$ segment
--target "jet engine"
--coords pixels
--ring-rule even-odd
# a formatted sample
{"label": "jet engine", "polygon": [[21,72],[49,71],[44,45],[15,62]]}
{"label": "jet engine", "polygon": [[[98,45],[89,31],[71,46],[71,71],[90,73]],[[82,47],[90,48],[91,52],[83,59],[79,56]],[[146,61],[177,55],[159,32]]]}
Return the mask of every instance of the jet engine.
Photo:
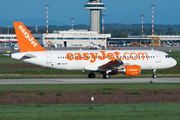
{"label": "jet engine", "polygon": [[141,69],[139,65],[128,65],[126,66],[125,66],[121,69],[118,70],[118,72],[123,73],[126,75],[131,76],[136,76],[140,75],[141,71]]}

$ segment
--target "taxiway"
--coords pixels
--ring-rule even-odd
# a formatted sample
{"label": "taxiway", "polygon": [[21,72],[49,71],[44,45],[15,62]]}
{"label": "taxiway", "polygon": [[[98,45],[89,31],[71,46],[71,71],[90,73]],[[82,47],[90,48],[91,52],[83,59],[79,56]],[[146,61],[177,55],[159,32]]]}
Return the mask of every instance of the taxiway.
{"label": "taxiway", "polygon": [[158,83],[180,83],[180,78],[159,78],[153,79],[155,78],[117,78],[105,79],[95,78],[97,79],[80,78],[60,78],[56,79],[0,79],[0,84],[82,84],[99,83],[151,83],[149,82]]}

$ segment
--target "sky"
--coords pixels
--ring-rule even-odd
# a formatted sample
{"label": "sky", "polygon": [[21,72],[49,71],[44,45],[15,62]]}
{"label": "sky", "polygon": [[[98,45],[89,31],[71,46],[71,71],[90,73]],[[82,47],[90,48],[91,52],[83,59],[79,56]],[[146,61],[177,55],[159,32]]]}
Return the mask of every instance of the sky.
{"label": "sky", "polygon": [[[46,26],[46,9],[45,5],[48,4],[50,5],[49,10],[49,25],[71,25],[70,17],[75,17],[74,24],[83,24],[90,25],[90,10],[83,9],[88,0],[0,0],[0,26],[7,26],[7,23],[9,23],[11,28],[13,25],[12,21],[21,21],[29,25],[35,25],[36,24]],[[107,10],[103,10],[103,14],[106,14],[105,19],[105,23],[111,23],[134,24],[141,24],[141,14],[145,14],[144,23],[151,23],[152,19],[152,12],[151,5],[155,3],[155,24],[180,24],[180,15],[179,13],[180,9],[179,4],[180,6],[180,0],[102,0]]]}

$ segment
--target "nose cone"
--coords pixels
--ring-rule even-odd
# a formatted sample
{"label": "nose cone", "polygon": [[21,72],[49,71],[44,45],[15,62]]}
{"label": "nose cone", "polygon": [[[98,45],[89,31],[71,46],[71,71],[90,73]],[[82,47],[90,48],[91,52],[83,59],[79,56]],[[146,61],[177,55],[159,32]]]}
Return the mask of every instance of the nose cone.
{"label": "nose cone", "polygon": [[176,66],[177,62],[176,60],[172,58],[171,63],[172,67]]}

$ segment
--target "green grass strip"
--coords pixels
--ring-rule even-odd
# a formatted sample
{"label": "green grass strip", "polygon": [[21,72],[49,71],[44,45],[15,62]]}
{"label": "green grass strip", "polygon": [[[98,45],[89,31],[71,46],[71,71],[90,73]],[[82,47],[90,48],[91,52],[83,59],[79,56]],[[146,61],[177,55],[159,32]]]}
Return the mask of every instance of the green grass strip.
{"label": "green grass strip", "polygon": [[0,89],[1,91],[4,90],[85,90],[102,89],[176,89],[180,88],[180,83],[104,83],[100,83],[98,84],[39,84],[12,84],[0,85]]}
{"label": "green grass strip", "polygon": [[24,119],[29,120],[44,120],[48,119],[55,120],[57,119],[62,120],[121,120],[172,120],[176,120],[180,119],[180,113],[179,115],[180,108],[179,104],[150,104],[144,105],[146,104],[135,105],[129,104],[131,105],[125,105],[121,104],[115,105],[96,105],[90,104],[92,105],[6,105],[0,106],[0,119],[7,120]]}

